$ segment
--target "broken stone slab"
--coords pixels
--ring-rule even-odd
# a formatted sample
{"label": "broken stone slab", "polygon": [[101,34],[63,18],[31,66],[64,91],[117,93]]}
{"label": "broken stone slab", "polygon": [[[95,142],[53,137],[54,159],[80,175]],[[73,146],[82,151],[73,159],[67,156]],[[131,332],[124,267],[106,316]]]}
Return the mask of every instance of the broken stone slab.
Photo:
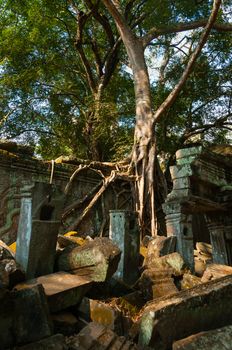
{"label": "broken stone slab", "polygon": [[232,267],[230,266],[218,264],[209,264],[206,269],[201,279],[202,283],[204,283],[214,279],[217,279],[227,275],[232,275]]}
{"label": "broken stone slab", "polygon": [[43,286],[46,297],[47,297],[49,308],[51,312],[57,312],[65,309],[80,302],[85,293],[88,291],[92,284],[92,281],[87,278],[83,276],[79,276],[75,275],[65,272],[56,273],[38,277],[38,278],[26,281],[25,283],[19,284],[15,287],[17,290],[30,288],[39,284]]}
{"label": "broken stone slab", "polygon": [[14,259],[14,254],[6,244],[1,240],[0,241],[0,261],[6,259]]}
{"label": "broken stone slab", "polygon": [[25,274],[24,272],[14,259],[5,259],[0,261],[0,282],[5,274],[6,280],[7,281],[8,279],[8,284],[5,286],[7,287],[10,289],[11,289],[17,284],[25,280]]}
{"label": "broken stone slab", "polygon": [[182,257],[179,253],[175,252],[164,256],[162,257],[153,257],[153,259],[149,261],[149,268],[153,268],[163,270],[172,268],[172,274],[176,276],[182,276],[185,270],[185,263]]}
{"label": "broken stone slab", "polygon": [[59,350],[68,350],[68,348],[65,341],[65,337],[61,334],[56,334],[52,336],[44,339],[37,342],[32,343],[22,346],[18,347],[14,347],[14,350]]}
{"label": "broken stone slab", "polygon": [[231,350],[232,342],[232,325],[221,328],[205,332],[201,332],[175,342],[172,347],[173,350],[204,350],[208,349],[213,350]]}
{"label": "broken stone slab", "polygon": [[112,330],[97,323],[91,322],[89,325],[82,329],[78,335],[71,337],[67,342],[70,350],[88,350],[93,349],[110,350],[139,350],[140,348],[135,344],[128,340],[122,336],[117,336]]}
{"label": "broken stone slab", "polygon": [[145,257],[144,265],[150,267],[152,264],[153,259],[159,257],[167,255],[175,252],[176,242],[176,236],[164,237],[166,236],[157,236],[157,237],[150,241],[148,245],[146,259]]}
{"label": "broken stone slab", "polygon": [[148,305],[144,310],[142,317],[140,326],[139,343],[142,346],[149,346],[162,350],[171,348],[173,342],[195,333],[205,330],[209,330],[225,326],[232,323],[232,276],[227,276],[219,280],[215,280],[178,293],[172,296],[160,298]]}
{"label": "broken stone slab", "polygon": [[114,274],[117,269],[120,258],[121,253],[119,249],[110,239],[106,238],[95,238],[94,240],[89,242],[82,246],[78,247],[68,247],[63,250],[58,257],[57,266],[59,271],[72,271],[72,273],[78,274],[81,268],[87,268],[86,274],[88,270],[88,278],[96,282],[103,282],[110,278]]}
{"label": "broken stone slab", "polygon": [[67,237],[63,235],[59,234],[57,240],[58,243],[60,248],[65,248],[69,246],[80,246],[75,239],[72,238],[74,237]]}
{"label": "broken stone slab", "polygon": [[13,292],[14,294],[14,303],[15,305],[13,319],[14,317],[14,326],[15,344],[24,344],[34,342],[50,336],[53,334],[53,327],[46,298],[43,287],[40,283],[39,285],[33,286]]}
{"label": "broken stone slab", "polygon": [[54,314],[51,315],[52,320],[54,325],[54,332],[56,333],[60,333],[64,335],[68,336],[77,332],[78,326],[78,321],[77,319],[71,312],[67,311],[61,311],[61,312]]}

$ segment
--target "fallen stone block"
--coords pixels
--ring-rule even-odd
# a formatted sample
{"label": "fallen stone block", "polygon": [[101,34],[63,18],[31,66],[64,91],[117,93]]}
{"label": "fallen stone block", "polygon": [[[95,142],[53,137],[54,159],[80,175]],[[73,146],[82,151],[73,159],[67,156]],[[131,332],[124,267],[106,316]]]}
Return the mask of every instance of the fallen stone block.
{"label": "fallen stone block", "polygon": [[56,334],[52,336],[44,339],[37,342],[32,343],[22,346],[14,348],[16,350],[61,350],[68,350],[68,348],[65,341],[65,337],[61,334]]}
{"label": "fallen stone block", "polygon": [[14,255],[13,253],[7,245],[1,240],[0,241],[0,260],[7,259],[14,259]]}
{"label": "fallen stone block", "polygon": [[83,244],[84,243],[80,244],[81,241],[85,241],[82,238],[70,236],[67,236],[59,234],[57,240],[58,243],[60,248],[65,248],[69,246],[79,246]]}
{"label": "fallen stone block", "polygon": [[89,325],[82,329],[78,335],[71,337],[68,341],[68,345],[70,350],[88,350],[93,349],[110,350],[138,350],[139,348],[138,346],[130,341],[128,341],[125,337],[121,336],[117,336],[113,331],[108,328],[96,323],[92,322]]}
{"label": "fallen stone block", "polygon": [[232,275],[232,267],[230,266],[218,264],[209,264],[206,269],[202,277],[201,281],[204,283],[214,279],[220,278],[227,275]]}
{"label": "fallen stone block", "polygon": [[47,297],[49,307],[51,312],[57,312],[65,309],[80,302],[85,293],[88,291],[92,284],[92,281],[87,278],[83,276],[79,276],[75,275],[65,272],[56,273],[38,277],[38,278],[27,281],[22,284],[18,284],[15,288],[18,290],[28,288],[40,284],[43,286],[45,294]]}
{"label": "fallen stone block", "polygon": [[78,274],[81,268],[86,268],[86,272],[90,280],[97,282],[103,282],[111,277],[117,269],[120,258],[121,253],[119,249],[110,239],[106,238],[95,238],[94,240],[89,242],[82,246],[78,247],[68,247],[64,249],[59,256],[57,264],[58,270],[63,271],[72,271],[72,273]]}
{"label": "fallen stone block", "polygon": [[182,276],[185,271],[185,265],[184,261],[182,257],[179,253],[175,252],[164,256],[162,257],[154,257],[149,263],[149,269],[156,268],[156,269],[165,270],[172,268],[172,274],[176,276]]}
{"label": "fallen stone block", "polygon": [[215,329],[232,323],[232,276],[226,276],[226,277],[206,283],[178,293],[172,296],[160,298],[148,305],[144,310],[141,321],[139,339],[140,346],[150,346],[159,349],[169,349],[174,341],[181,339],[195,333],[205,330]]}
{"label": "fallen stone block", "polygon": [[60,333],[67,336],[73,334],[77,332],[78,326],[78,321],[76,317],[70,312],[66,311],[64,311],[54,314],[51,315],[51,316],[54,326],[54,332],[56,333]]}
{"label": "fallen stone block", "polygon": [[34,342],[50,336],[53,334],[53,328],[46,297],[42,285],[36,285],[29,288],[22,289],[14,292],[14,303],[15,305],[13,318],[14,320],[14,336],[15,344],[22,344]]}
{"label": "fallen stone block", "polygon": [[208,350],[206,349],[215,350],[231,350],[232,346],[232,326],[228,326],[221,328],[210,331],[205,332],[201,332],[190,336],[184,339],[174,342],[172,349],[175,350]]}
{"label": "fallen stone block", "polygon": [[147,254],[144,263],[148,268],[152,266],[153,266],[153,259],[156,258],[170,254],[175,252],[176,242],[176,237],[174,236],[167,237],[163,236],[157,236],[157,237],[151,240],[148,245],[147,250]]}

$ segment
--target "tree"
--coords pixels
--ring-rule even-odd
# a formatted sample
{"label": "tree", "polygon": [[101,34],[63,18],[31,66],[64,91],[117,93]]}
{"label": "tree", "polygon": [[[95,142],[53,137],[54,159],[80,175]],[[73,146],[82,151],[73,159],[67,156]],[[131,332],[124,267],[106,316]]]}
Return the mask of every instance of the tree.
{"label": "tree", "polygon": [[[18,2],[13,0],[2,0],[1,23],[2,28],[1,45],[1,97],[2,101],[1,110],[2,117],[1,122],[2,136],[15,137],[26,134],[32,141],[39,136],[39,150],[43,156],[52,157],[67,153],[72,153],[85,158],[104,160],[109,159],[115,152],[114,140],[116,132],[120,133],[123,138],[127,136],[117,119],[132,115],[131,106],[128,102],[132,85],[128,74],[120,74],[118,63],[121,43],[118,33],[111,24],[109,19],[98,11],[98,5],[94,5],[89,1],[61,1],[57,3],[44,0]],[[116,107],[119,97],[121,102]]]}
{"label": "tree", "polygon": [[[221,0],[214,0],[212,10],[208,20],[204,20],[187,23],[183,23],[161,29],[154,27],[148,32],[139,37],[137,33],[133,32],[128,24],[126,19],[123,15],[122,7],[123,3],[117,0],[101,0],[104,4],[114,19],[121,37],[125,46],[130,62],[133,73],[136,105],[136,121],[133,153],[132,158],[132,162],[137,178],[137,209],[139,213],[141,227],[143,228],[144,218],[144,209],[148,196],[149,200],[149,210],[151,214],[151,230],[152,234],[156,233],[155,194],[155,165],[156,143],[155,126],[160,120],[164,112],[173,104],[185,83],[193,68],[193,66],[208,38],[212,27],[219,30],[227,30],[228,26],[224,26],[224,24],[215,24],[218,12],[221,4]],[[202,34],[196,47],[188,61],[179,81],[171,92],[161,105],[153,113],[152,104],[150,82],[147,67],[145,60],[144,50],[148,44],[158,36],[165,33],[169,33],[202,27],[204,27]]]}

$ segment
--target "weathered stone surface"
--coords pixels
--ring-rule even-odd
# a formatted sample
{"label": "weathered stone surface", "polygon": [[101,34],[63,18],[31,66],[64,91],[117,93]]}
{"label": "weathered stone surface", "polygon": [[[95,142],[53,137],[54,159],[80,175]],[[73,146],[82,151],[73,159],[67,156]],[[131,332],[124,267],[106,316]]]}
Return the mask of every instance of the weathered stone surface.
{"label": "weathered stone surface", "polygon": [[56,333],[60,333],[67,336],[73,334],[77,332],[78,322],[77,318],[70,312],[66,311],[64,311],[54,314],[51,315],[53,321],[54,327],[54,332]]}
{"label": "weathered stone surface", "polygon": [[68,345],[70,350],[88,350],[93,349],[110,350],[134,350],[139,349],[137,345],[129,341],[124,337],[118,337],[113,331],[108,328],[96,323],[92,322],[89,325],[82,329],[80,333],[76,336],[72,337],[68,340]]}
{"label": "weathered stone surface", "polygon": [[172,349],[175,350],[209,350],[207,349],[214,350],[231,350],[232,342],[232,326],[228,326],[221,328],[206,332],[201,332],[190,336],[184,339],[174,342]]}
{"label": "weathered stone surface", "polygon": [[185,273],[181,281],[181,289],[183,290],[187,289],[192,288],[202,283],[200,278],[196,276],[189,273]]}
{"label": "weathered stone surface", "polygon": [[78,241],[74,241],[76,240],[72,238],[74,237],[67,237],[63,235],[58,235],[57,241],[59,245],[60,248],[64,248],[70,246],[79,246],[81,245],[76,242]]}
{"label": "weathered stone surface", "polygon": [[37,341],[43,338],[51,336],[53,332],[52,324],[47,303],[46,297],[42,285],[37,285],[14,292],[14,298],[15,306],[13,318],[14,318],[14,324],[15,344],[21,344],[28,343]]}
{"label": "weathered stone surface", "polygon": [[78,247],[69,247],[65,248],[58,258],[57,266],[59,271],[72,271],[72,273],[78,274],[81,268],[87,268],[86,273],[88,272],[88,278],[96,282],[103,282],[111,277],[117,269],[118,264],[120,259],[120,250],[110,239],[106,238],[95,238],[93,241],[89,242],[82,246]]}
{"label": "weathered stone surface", "polygon": [[201,281],[204,283],[214,279],[220,278],[227,275],[232,275],[232,267],[230,266],[218,264],[209,264],[206,269],[202,277]]}
{"label": "weathered stone surface", "polygon": [[201,255],[205,255],[208,259],[208,257],[211,258],[212,256],[212,245],[208,243],[202,242],[197,242],[196,245],[196,249]]}
{"label": "weathered stone surface", "polygon": [[0,273],[0,280],[3,272],[3,276],[4,274],[4,270],[7,275],[8,283],[7,287],[12,288],[18,283],[19,283],[25,280],[25,275],[24,271],[22,271],[21,267],[16,262],[14,259],[5,259],[1,261],[0,262],[0,271],[1,269],[2,273]]}
{"label": "weathered stone surface", "polygon": [[176,242],[176,236],[165,237],[163,236],[157,236],[157,237],[150,241],[148,245],[147,254],[144,263],[144,265],[148,266],[148,268],[153,265],[152,262],[153,259],[162,256],[175,252]]}
{"label": "weathered stone surface", "polygon": [[133,285],[137,280],[139,276],[139,260],[140,238],[140,234],[139,230],[137,214],[135,212],[123,210],[110,210],[110,221],[109,236],[111,240],[118,246],[121,251],[121,256],[116,273],[115,273],[114,277],[120,279],[125,283],[129,285]]}
{"label": "weathered stone surface", "polygon": [[173,272],[173,268],[169,266],[162,266],[164,267],[146,269],[142,274],[140,279],[139,282],[139,287],[143,294],[146,299],[147,300],[151,300],[154,298],[161,297],[159,296],[169,295],[178,292],[178,291],[173,282],[172,276]]}
{"label": "weathered stone surface", "polygon": [[227,276],[221,279],[209,282],[179,293],[169,297],[163,297],[149,304],[144,310],[141,322],[139,340],[139,344],[142,346],[148,345],[158,349],[169,349],[174,341],[201,331],[213,329],[227,325],[232,323],[232,305],[231,301],[232,295],[232,276]]}
{"label": "weathered stone surface", "polygon": [[52,336],[44,339],[37,342],[32,343],[22,346],[14,348],[16,350],[68,350],[68,348],[65,341],[65,337],[61,334],[56,334]]}
{"label": "weathered stone surface", "polygon": [[51,312],[57,312],[65,309],[80,302],[81,299],[88,290],[93,283],[87,278],[83,276],[79,276],[75,275],[65,272],[57,272],[59,273],[50,274],[45,276],[41,276],[36,279],[29,280],[22,284],[18,284],[15,288],[18,290],[42,284],[43,287],[48,300],[49,307]]}
{"label": "weathered stone surface", "polygon": [[3,349],[11,348],[15,342],[15,338],[13,333],[14,321],[14,300],[12,295],[13,294],[8,291],[2,288],[0,288],[0,348]]}
{"label": "weathered stone surface", "polygon": [[0,260],[7,259],[14,259],[14,255],[13,253],[5,243],[1,240],[0,241]]}
{"label": "weathered stone surface", "polygon": [[183,274],[184,272],[185,267],[185,263],[182,257],[179,253],[175,252],[164,256],[162,257],[153,257],[153,259],[149,261],[149,268],[154,268],[162,270],[172,269],[172,274],[176,276],[179,276]]}

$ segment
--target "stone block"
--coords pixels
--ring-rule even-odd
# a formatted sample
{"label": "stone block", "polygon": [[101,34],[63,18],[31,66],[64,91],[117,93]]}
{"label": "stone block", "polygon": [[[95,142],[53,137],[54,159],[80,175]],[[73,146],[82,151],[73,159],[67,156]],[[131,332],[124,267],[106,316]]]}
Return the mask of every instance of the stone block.
{"label": "stone block", "polygon": [[68,247],[64,249],[61,253],[58,258],[57,264],[58,270],[63,271],[70,271],[76,274],[81,273],[81,268],[86,268],[86,273],[89,279],[96,282],[103,282],[110,278],[114,273],[117,269],[120,258],[121,253],[119,249],[110,239],[106,238],[95,238],[94,240],[87,243],[82,246],[78,247]]}
{"label": "stone block", "polygon": [[56,333],[60,333],[67,336],[71,335],[77,332],[78,326],[78,321],[76,317],[70,312],[66,311],[64,311],[54,314],[51,315],[51,316],[54,326],[54,332]]}
{"label": "stone block", "polygon": [[176,276],[180,276],[183,275],[185,267],[185,263],[182,257],[179,253],[175,252],[161,257],[155,257],[149,261],[149,268],[153,268],[161,270],[168,270],[172,269],[172,274]]}
{"label": "stone block", "polygon": [[174,341],[181,339],[197,332],[210,330],[228,325],[232,323],[232,276],[227,276],[219,280],[215,280],[178,293],[172,296],[160,298],[148,305],[144,310],[140,326],[139,344],[142,346],[150,346],[159,349],[170,349]]}
{"label": "stone block", "polygon": [[65,337],[61,334],[56,334],[52,336],[44,339],[37,342],[32,343],[22,346],[14,348],[16,350],[61,350],[68,350],[68,348],[65,341]]}
{"label": "stone block", "polygon": [[47,297],[49,307],[51,312],[57,312],[65,309],[80,302],[85,293],[88,291],[92,284],[91,280],[83,276],[79,276],[75,275],[65,272],[56,273],[38,277],[38,278],[27,281],[22,284],[18,284],[16,287],[17,290],[28,288],[40,284],[43,286],[45,294]]}
{"label": "stone block", "polygon": [[231,350],[232,340],[232,325],[225,327],[205,332],[201,332],[190,336],[184,339],[174,342],[172,348],[174,350],[209,350],[207,349],[214,350]]}
{"label": "stone block", "polygon": [[174,282],[173,278],[169,277],[168,277],[166,278],[165,278],[155,281],[154,285],[152,287],[153,295],[153,299],[158,298],[165,296],[169,296],[173,294],[178,293],[178,290],[174,283]]}
{"label": "stone block", "polygon": [[37,341],[44,338],[51,336],[53,332],[52,322],[50,316],[49,310],[46,297],[42,285],[37,285],[29,288],[25,288],[14,292],[14,301],[15,305],[14,314],[14,324],[15,344],[23,344]]}
{"label": "stone block", "polygon": [[164,237],[166,236],[158,236],[154,238],[154,239],[150,241],[148,245],[146,257],[144,261],[144,266],[145,264],[148,268],[152,266],[152,262],[153,258],[155,258],[169,254],[175,252],[176,244],[176,236]]}
{"label": "stone block", "polygon": [[204,272],[204,273],[201,280],[204,283],[214,279],[217,279],[223,277],[227,275],[232,275],[232,267],[230,266],[218,264],[209,264]]}
{"label": "stone block", "polygon": [[108,328],[96,323],[92,322],[89,325],[82,329],[78,335],[71,337],[68,341],[68,345],[70,350],[88,350],[92,349],[107,350],[137,350],[139,349],[136,344],[134,344],[130,341],[126,340],[126,338],[121,336],[121,337],[117,336],[113,331]]}

